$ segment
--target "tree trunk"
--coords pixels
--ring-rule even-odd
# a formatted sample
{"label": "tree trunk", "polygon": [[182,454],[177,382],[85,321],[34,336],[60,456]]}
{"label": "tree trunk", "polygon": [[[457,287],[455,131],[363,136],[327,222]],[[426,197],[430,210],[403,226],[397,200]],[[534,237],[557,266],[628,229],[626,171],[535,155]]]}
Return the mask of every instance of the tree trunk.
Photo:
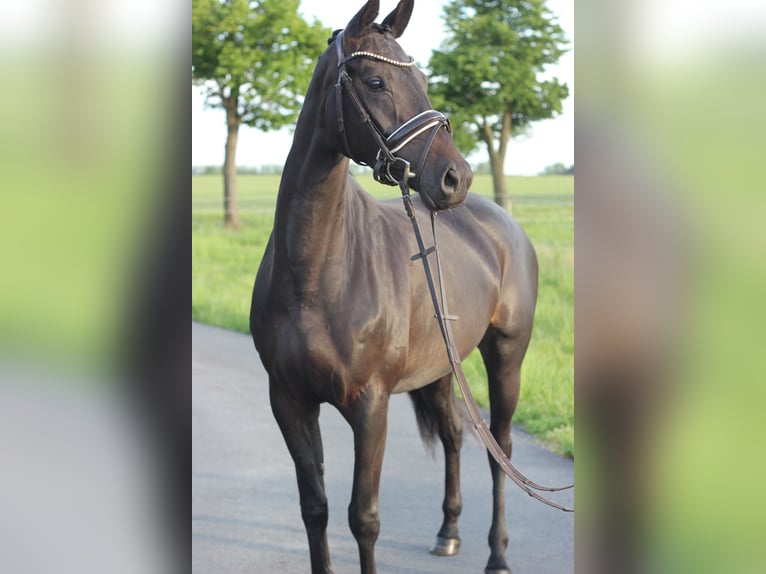
{"label": "tree trunk", "polygon": [[494,151],[490,153],[490,164],[492,175],[494,191],[494,198],[496,203],[512,214],[512,204],[511,199],[507,192],[506,182],[503,168],[504,158],[499,157]]}
{"label": "tree trunk", "polygon": [[507,143],[510,136],[511,118],[510,113],[506,112],[503,117],[503,124],[497,150],[495,147],[494,135],[491,126],[486,118],[480,128],[481,139],[486,143],[489,155],[491,172],[493,181],[494,195],[495,202],[511,214],[512,210],[512,203],[507,191],[506,182],[504,172],[504,161],[507,148]]}
{"label": "tree trunk", "polygon": [[225,157],[223,173],[224,179],[224,222],[227,227],[236,229],[239,225],[238,203],[237,198],[236,163],[236,149],[238,137],[238,132],[241,120],[237,114],[236,105],[236,101],[231,105],[225,105],[227,117],[227,137],[225,147]]}

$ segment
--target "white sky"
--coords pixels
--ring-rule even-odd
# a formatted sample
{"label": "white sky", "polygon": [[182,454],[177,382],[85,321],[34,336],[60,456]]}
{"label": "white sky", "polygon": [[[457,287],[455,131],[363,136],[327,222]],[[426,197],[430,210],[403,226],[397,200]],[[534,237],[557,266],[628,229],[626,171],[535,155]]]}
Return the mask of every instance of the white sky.
{"label": "white sky", "polygon": [[[506,174],[535,175],[548,165],[559,162],[569,165],[574,161],[574,0],[548,0],[548,5],[569,37],[572,49],[560,59],[559,65],[550,68],[549,74],[569,84],[570,96],[563,104],[563,113],[555,119],[534,123],[529,136],[509,142],[505,168]],[[224,112],[220,110],[205,109],[199,89],[192,87],[192,165],[223,165],[226,132]],[[403,48],[421,64],[427,64],[432,50],[438,47],[444,36],[441,20],[443,0],[416,0],[413,14],[407,30],[399,41]],[[293,138],[287,129],[266,133],[244,126],[240,130],[237,152],[237,165],[252,166],[283,163]],[[301,12],[308,19],[315,17],[331,29],[343,28],[363,4],[362,0],[351,2],[347,0],[302,0]],[[379,21],[396,6],[395,0],[385,0],[381,5]],[[468,159],[473,162],[487,161],[487,153],[483,146]]]}
{"label": "white sky", "polygon": [[766,22],[766,3],[749,0],[728,0],[724,2],[707,2],[701,3],[697,0],[643,0],[633,3],[630,13],[625,16],[632,24],[629,29],[632,33],[628,41],[634,57],[653,63],[666,63],[669,59],[675,62],[701,61],[709,56],[708,52],[717,53],[731,45],[748,43],[754,40],[753,47],[758,46],[762,49]]}

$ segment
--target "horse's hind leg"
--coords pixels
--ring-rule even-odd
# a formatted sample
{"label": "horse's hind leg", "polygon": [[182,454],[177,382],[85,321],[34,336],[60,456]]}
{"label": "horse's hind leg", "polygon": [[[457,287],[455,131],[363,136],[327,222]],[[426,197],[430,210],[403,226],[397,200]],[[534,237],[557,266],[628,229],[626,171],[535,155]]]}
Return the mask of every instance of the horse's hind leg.
{"label": "horse's hind leg", "polygon": [[301,512],[308,538],[310,553],[312,574],[332,574],[326,531],[328,520],[328,508],[324,482],[323,449],[318,419],[319,413],[319,404],[303,404],[283,389],[272,379],[270,383],[270,398],[272,410],[280,428],[295,466],[299,491]]}
{"label": "horse's hind leg", "polygon": [[[505,454],[510,458],[512,449],[510,430],[512,417],[518,401],[520,388],[520,369],[529,341],[529,331],[513,336],[507,336],[494,327],[490,327],[479,346],[487,371],[491,415],[490,430]],[[485,570],[486,574],[511,574],[505,558],[505,553],[508,543],[508,536],[505,518],[504,472],[489,454],[488,454],[493,483],[493,517],[488,539],[491,553]]]}
{"label": "horse's hind leg", "polygon": [[453,387],[452,373],[424,387],[410,393],[415,406],[421,433],[426,441],[430,441],[431,437],[437,432],[443,446],[445,458],[445,490],[442,508],[444,515],[443,522],[438,532],[435,545],[431,549],[432,554],[440,556],[451,556],[457,554],[460,546],[460,538],[458,532],[458,519],[462,509],[462,502],[460,488],[460,451],[462,444],[462,422]]}

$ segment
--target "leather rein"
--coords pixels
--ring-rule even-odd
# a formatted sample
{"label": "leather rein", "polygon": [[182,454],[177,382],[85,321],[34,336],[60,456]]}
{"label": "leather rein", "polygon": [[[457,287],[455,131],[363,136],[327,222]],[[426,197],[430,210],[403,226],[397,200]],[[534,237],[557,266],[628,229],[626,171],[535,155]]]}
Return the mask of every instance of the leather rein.
{"label": "leather rein", "polygon": [[[344,88],[379,148],[373,172],[375,180],[386,185],[399,185],[405,209],[412,224],[419,252],[411,257],[412,261],[421,259],[432,302],[453,373],[461,390],[467,410],[476,430],[491,456],[510,479],[530,496],[554,508],[567,512],[574,512],[574,508],[561,505],[540,495],[537,491],[556,492],[573,488],[574,484],[562,487],[549,487],[540,485],[530,480],[513,466],[492,434],[473,396],[465,376],[449,321],[457,321],[457,316],[449,315],[446,303],[446,295],[436,240],[435,220],[437,211],[430,209],[433,246],[426,248],[416,217],[410,191],[409,181],[420,173],[436,134],[443,127],[451,134],[450,122],[443,113],[433,110],[427,110],[408,120],[388,136],[384,136],[374,119],[357,95],[351,78],[346,71],[346,62],[358,57],[366,57],[400,67],[414,66],[413,58],[408,62],[400,62],[371,52],[359,51],[344,57],[342,47],[343,31],[335,37],[339,72],[335,88],[338,127],[347,157],[362,165],[369,165],[355,158],[349,146],[342,109]],[[413,172],[409,161],[394,155],[415,138],[431,130],[417,166]],[[435,257],[439,288],[438,295],[428,257],[431,253]],[[391,173],[391,168],[401,165],[402,173],[399,178]]]}

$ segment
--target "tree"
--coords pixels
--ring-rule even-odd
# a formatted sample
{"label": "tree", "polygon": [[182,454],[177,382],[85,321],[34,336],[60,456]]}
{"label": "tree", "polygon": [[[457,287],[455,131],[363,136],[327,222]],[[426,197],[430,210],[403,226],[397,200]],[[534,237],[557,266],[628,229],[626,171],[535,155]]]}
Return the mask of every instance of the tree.
{"label": "tree", "polygon": [[448,37],[439,50],[434,50],[430,61],[431,83],[429,91],[435,106],[449,114],[454,127],[456,144],[465,153],[473,151],[481,141],[486,145],[494,184],[495,201],[509,211],[512,205],[506,189],[503,167],[509,139],[525,133],[532,122],[553,117],[562,111],[562,103],[569,95],[568,86],[557,79],[538,79],[546,66],[555,63],[567,49],[567,38],[543,0],[450,0],[443,10]]}
{"label": "tree", "polygon": [[316,59],[326,47],[326,40],[332,32],[315,21],[309,25],[298,13],[299,0],[192,0],[192,82],[205,87],[206,105],[223,109],[226,113],[227,133],[224,167],[224,220],[227,225],[236,228],[239,224],[236,187],[236,150],[239,128],[243,124],[266,131],[277,129],[294,122],[310,79]]}
{"label": "tree", "polygon": [[553,175],[574,175],[574,163],[569,167],[565,166],[562,162],[558,162],[551,165],[546,166],[543,171],[538,174],[544,176]]}

